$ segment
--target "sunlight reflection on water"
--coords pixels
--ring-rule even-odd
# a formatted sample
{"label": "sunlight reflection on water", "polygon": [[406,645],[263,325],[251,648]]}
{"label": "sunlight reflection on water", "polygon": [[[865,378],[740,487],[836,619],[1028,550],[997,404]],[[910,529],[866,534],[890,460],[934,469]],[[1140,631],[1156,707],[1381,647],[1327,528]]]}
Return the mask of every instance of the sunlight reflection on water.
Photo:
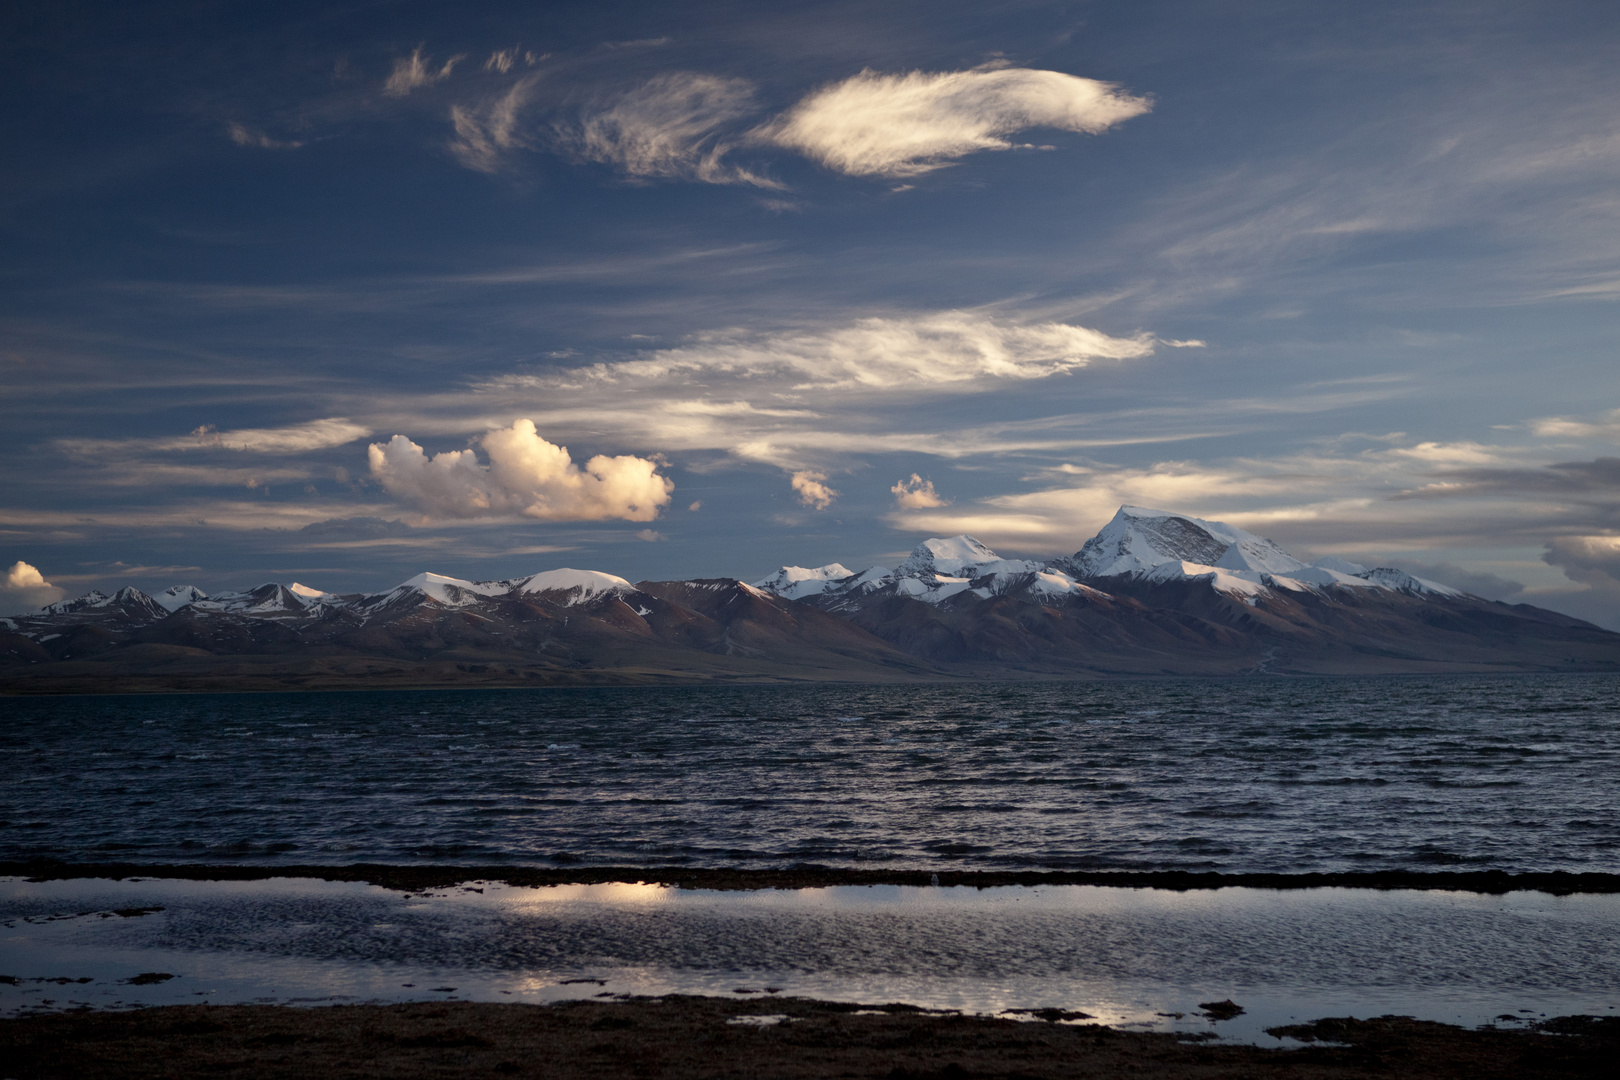
{"label": "sunlight reflection on water", "polygon": [[[459,999],[540,1002],[614,994],[774,992],[845,1001],[898,1002],[983,1013],[1042,1007],[1080,1009],[1102,1020],[1265,1042],[1265,1025],[1329,1015],[1397,1013],[1475,1025],[1502,1014],[1607,1013],[1620,1003],[1620,897],[1331,889],[1172,891],[1088,886],[971,889],[886,886],[722,893],[626,883],[520,888],[481,882],[409,895],[360,884],[282,878],[259,882],[105,881],[31,882],[0,880],[0,959],[17,984],[0,987],[0,1011],[181,1002]],[[1198,1015],[1198,1003],[1229,997],[1246,1007],[1244,1017],[1216,1024]],[[157,985],[133,986],[119,981],[150,970],[179,976]],[[164,910],[131,918],[105,914],[143,906]],[[29,981],[87,977],[87,985]]]}

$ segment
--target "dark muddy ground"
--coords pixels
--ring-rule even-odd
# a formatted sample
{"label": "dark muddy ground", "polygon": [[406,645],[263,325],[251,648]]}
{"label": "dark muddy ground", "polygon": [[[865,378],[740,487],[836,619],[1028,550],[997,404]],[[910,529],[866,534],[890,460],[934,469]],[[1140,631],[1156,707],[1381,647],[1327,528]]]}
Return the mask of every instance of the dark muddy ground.
{"label": "dark muddy ground", "polygon": [[667,997],[539,1006],[465,1003],[426,1003],[380,1006],[175,1006],[120,1013],[86,1012],[0,1021],[0,1059],[7,1077],[147,1078],[183,1076],[242,1078],[426,1078],[471,1076],[577,1078],[813,1077],[900,1078],[1227,1077],[1348,1078],[1406,1076],[1480,1080],[1611,1075],[1620,1054],[1620,1019],[1565,1017],[1526,1030],[1471,1030],[1395,1017],[1324,1020],[1277,1030],[1307,1043],[1292,1049],[1213,1045],[1165,1034],[1122,1031],[1078,1020],[1012,1020],[926,1012],[903,1006],[871,1007],[803,1000]]}

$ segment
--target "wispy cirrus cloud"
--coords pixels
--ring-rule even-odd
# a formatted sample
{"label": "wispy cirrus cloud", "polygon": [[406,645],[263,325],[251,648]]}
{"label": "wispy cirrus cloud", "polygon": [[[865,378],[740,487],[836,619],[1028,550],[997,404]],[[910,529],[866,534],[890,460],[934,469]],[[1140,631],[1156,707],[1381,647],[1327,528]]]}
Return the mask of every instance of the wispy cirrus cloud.
{"label": "wispy cirrus cloud", "polygon": [[[762,109],[755,85],[746,79],[680,70],[659,75],[629,90],[595,98],[567,119],[552,109],[547,143],[575,161],[610,165],[632,180],[676,180],[782,189],[781,182],[732,160],[739,148],[779,148],[803,154],[836,171],[855,176],[909,177],[942,168],[971,153],[1014,148],[1007,136],[1024,129],[1040,127],[1096,134],[1151,109],[1150,99],[1126,94],[1115,85],[1059,72],[998,66],[953,72],[886,74],[868,70],[816,91],[764,125],[754,121]],[[532,76],[518,81],[504,97],[482,104],[453,106],[451,150],[469,169],[498,172],[508,151],[536,146],[537,140],[519,129],[518,114],[530,99]],[[403,93],[448,77],[450,64],[434,74],[417,51],[395,71]],[[517,62],[515,51],[496,51],[484,69],[505,75]]]}
{"label": "wispy cirrus cloud", "polygon": [[576,123],[559,122],[555,127],[558,146],[577,160],[611,164],[633,179],[685,179],[717,184],[740,184],[768,188],[782,187],[778,182],[723,160],[734,147],[725,132],[756,111],[753,85],[746,80],[691,73],[671,73],[654,78],[640,87],[585,109]]}
{"label": "wispy cirrus cloud", "polygon": [[533,146],[533,139],[520,125],[520,113],[531,97],[538,77],[532,74],[519,80],[505,93],[481,106],[451,106],[450,117],[455,134],[448,144],[451,153],[465,166],[473,170],[492,174],[501,171],[512,151]]}
{"label": "wispy cirrus cloud", "polygon": [[465,54],[458,54],[450,58],[443,64],[435,68],[430,58],[423,55],[423,48],[419,45],[408,57],[396,58],[392,72],[382,88],[386,95],[402,98],[415,89],[430,86],[449,78],[456,64],[465,58]]}
{"label": "wispy cirrus cloud", "polygon": [[58,439],[52,445],[72,455],[89,458],[225,449],[246,452],[281,455],[297,454],[340,446],[370,436],[372,430],[345,417],[328,417],[300,424],[271,428],[246,428],[220,431],[212,425],[201,425],[186,435],[120,439]]}
{"label": "wispy cirrus cloud", "polygon": [[833,170],[856,176],[912,177],[950,165],[954,160],[976,152],[1013,149],[1009,135],[1033,127],[1096,134],[1151,110],[1151,99],[1126,93],[1113,84],[1052,71],[998,66],[954,72],[888,74],[867,70],[814,92],[755,132],[755,138],[800,152]]}
{"label": "wispy cirrus cloud", "polygon": [[796,390],[855,390],[936,393],[964,392],[985,381],[1042,379],[1077,370],[1099,360],[1129,360],[1151,355],[1156,341],[1149,333],[1120,338],[1086,327],[1053,321],[1025,323],[962,310],[859,319],[844,325],[815,330],[766,332],[727,330],[700,334],[681,346],[653,351],[648,358],[583,368],[569,377],[611,382],[722,374],[745,380],[777,380]]}
{"label": "wispy cirrus cloud", "polygon": [[300,140],[279,140],[271,137],[264,132],[234,121],[227,124],[226,130],[228,137],[238,146],[266,149],[297,149],[305,144]]}

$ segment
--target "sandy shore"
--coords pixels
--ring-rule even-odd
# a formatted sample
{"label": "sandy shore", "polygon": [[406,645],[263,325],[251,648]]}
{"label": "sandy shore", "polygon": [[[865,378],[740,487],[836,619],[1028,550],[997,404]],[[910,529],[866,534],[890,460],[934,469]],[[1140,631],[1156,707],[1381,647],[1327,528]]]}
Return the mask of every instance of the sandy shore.
{"label": "sandy shore", "polygon": [[668,997],[541,1006],[461,1003],[296,1008],[283,1006],[175,1006],[120,1013],[84,1012],[0,1021],[0,1059],[7,1078],[237,1077],[410,1078],[477,1076],[580,1078],[803,1077],[963,1078],[1134,1077],[1465,1077],[1469,1080],[1610,1075],[1620,1052],[1620,1018],[1562,1018],[1529,1030],[1472,1030],[1400,1018],[1326,1020],[1277,1031],[1308,1040],[1292,1050],[1210,1044],[1165,1034],[1122,1031],[1077,1019],[1020,1021],[924,1012],[903,1006],[869,1007],[795,999]]}
{"label": "sandy shore", "polygon": [[846,869],[815,866],[780,869],[591,866],[567,867],[389,865],[374,864],[257,866],[245,865],[82,863],[40,860],[24,862],[0,862],[0,875],[37,880],[156,878],[203,881],[249,881],[283,877],[366,883],[396,890],[417,891],[476,881],[497,882],[518,886],[617,883],[663,884],[685,888],[724,890],[794,889],[857,885],[886,885],[968,887],[1087,885],[1182,890],[1240,887],[1270,889],[1347,888],[1449,890],[1493,894],[1532,890],[1558,895],[1620,893],[1620,873],[1511,873],[1499,871],[1384,871],[1341,873],[1262,873],[1087,871],[940,871],[888,869]]}

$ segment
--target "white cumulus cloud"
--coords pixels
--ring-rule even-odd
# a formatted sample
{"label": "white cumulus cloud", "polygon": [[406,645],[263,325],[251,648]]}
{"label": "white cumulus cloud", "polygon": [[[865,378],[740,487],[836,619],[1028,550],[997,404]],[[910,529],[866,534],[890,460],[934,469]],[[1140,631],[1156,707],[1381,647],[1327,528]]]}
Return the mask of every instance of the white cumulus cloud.
{"label": "white cumulus cloud", "polygon": [[1025,324],[1002,321],[974,312],[948,311],[924,315],[861,319],[842,327],[802,332],[762,333],[733,330],[706,333],[679,347],[654,351],[650,358],[587,369],[588,374],[611,381],[626,378],[664,379],[679,374],[723,373],[741,377],[787,379],[798,389],[898,389],[967,390],[984,379],[1028,380],[1048,377],[1083,367],[1095,360],[1139,358],[1153,353],[1155,341],[1148,333],[1122,339],[1080,326],[1056,322]]}
{"label": "white cumulus cloud", "polygon": [[791,474],[791,486],[801,504],[819,510],[827,509],[840,493],[826,484],[827,478],[825,473],[812,470],[800,470]]}
{"label": "white cumulus cloud", "polygon": [[948,505],[950,500],[942,498],[937,492],[932,481],[923,479],[919,474],[914,473],[907,479],[902,479],[890,488],[899,509],[908,510],[935,508]]}
{"label": "white cumulus cloud", "polygon": [[670,500],[674,482],[658,474],[659,462],[645,457],[597,455],[580,466],[574,463],[567,449],[544,440],[529,419],[519,419],[509,427],[490,430],[478,440],[490,461],[483,465],[474,449],[444,452],[428,457],[420,446],[401,434],[369,447],[370,472],[391,494],[414,503],[430,514],[455,518],[475,518],[515,513],[547,521],[583,521],[617,519],[651,522]]}
{"label": "white cumulus cloud", "polygon": [[961,72],[885,74],[867,70],[809,95],[780,117],[756,131],[755,137],[798,151],[832,169],[851,175],[909,177],[932,171],[972,152],[1012,149],[1008,135],[1027,128],[1042,127],[1094,134],[1150,110],[1151,100],[1125,93],[1113,84],[1052,71],[1005,67],[983,67]]}
{"label": "white cumulus cloud", "polygon": [[780,184],[722,160],[733,147],[721,133],[755,110],[752,85],[745,80],[690,73],[671,73],[653,79],[640,87],[587,111],[576,125],[557,125],[559,146],[579,159],[615,165],[630,177],[684,179],[720,184],[746,184],[773,189]]}
{"label": "white cumulus cloud", "polygon": [[37,568],[26,562],[19,560],[10,567],[0,585],[0,614],[22,614],[62,599],[64,590],[48,582]]}

